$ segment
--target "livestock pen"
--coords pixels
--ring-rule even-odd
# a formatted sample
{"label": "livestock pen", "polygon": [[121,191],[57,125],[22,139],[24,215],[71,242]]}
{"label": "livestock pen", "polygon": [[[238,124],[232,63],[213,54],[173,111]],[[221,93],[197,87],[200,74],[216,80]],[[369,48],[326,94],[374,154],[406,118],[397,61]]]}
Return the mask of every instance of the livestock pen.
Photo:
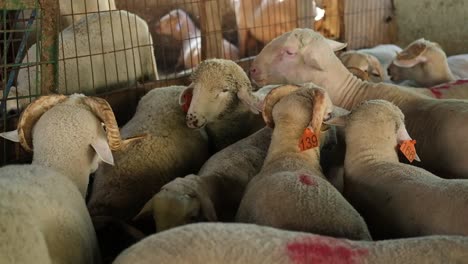
{"label": "livestock pen", "polygon": [[[27,103],[41,95],[52,93],[65,93],[80,92],[105,98],[110,102],[116,114],[119,124],[123,125],[133,114],[139,99],[151,89],[176,84],[188,84],[191,70],[198,62],[208,58],[232,58],[247,71],[253,57],[273,38],[296,27],[306,27],[313,28],[327,37],[348,43],[348,49],[366,48],[385,43],[396,43],[403,47],[418,37],[425,36],[439,42],[449,55],[467,52],[467,47],[460,44],[468,38],[467,27],[457,27],[467,8],[463,1],[420,1],[408,3],[401,0],[168,0],[1,0],[0,5],[1,9],[0,80],[3,98],[1,104],[2,113],[1,130],[8,131],[15,127],[22,107],[20,101]],[[30,154],[23,151],[18,144],[8,143],[1,138],[0,143],[2,164],[30,161]],[[93,15],[103,16],[113,10],[124,10],[136,15],[118,18],[107,24],[100,18],[94,29],[90,20]],[[145,48],[152,48],[155,72],[151,75],[141,73],[148,62]],[[424,10],[428,15],[416,20],[412,10]],[[443,20],[450,11],[457,15],[451,20]],[[145,31],[151,37],[152,41],[142,41]],[[121,39],[115,38],[119,35],[129,35]],[[85,32],[77,32],[81,25]],[[117,75],[116,80],[111,79],[112,75]],[[145,23],[137,23],[141,18]],[[70,48],[68,43],[76,43]],[[64,38],[73,38],[69,42]]]}

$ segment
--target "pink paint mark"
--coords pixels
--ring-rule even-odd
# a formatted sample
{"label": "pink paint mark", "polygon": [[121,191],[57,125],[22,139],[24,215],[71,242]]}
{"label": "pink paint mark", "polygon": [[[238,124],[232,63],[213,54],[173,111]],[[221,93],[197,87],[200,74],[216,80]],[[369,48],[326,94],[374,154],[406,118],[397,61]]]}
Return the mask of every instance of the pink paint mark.
{"label": "pink paint mark", "polygon": [[355,264],[364,261],[363,257],[368,256],[368,249],[354,246],[345,240],[321,236],[311,236],[309,237],[303,237],[287,244],[287,253],[289,258],[296,264],[319,264],[323,263],[346,264]]}
{"label": "pink paint mark", "polygon": [[299,176],[299,178],[300,182],[306,185],[311,186],[318,186],[318,183],[308,175],[303,174]]}
{"label": "pink paint mark", "polygon": [[429,89],[433,94],[435,98],[441,99],[443,94],[441,90],[447,90],[454,86],[460,85],[468,83],[468,79],[461,79],[451,82],[442,84],[429,88]]}

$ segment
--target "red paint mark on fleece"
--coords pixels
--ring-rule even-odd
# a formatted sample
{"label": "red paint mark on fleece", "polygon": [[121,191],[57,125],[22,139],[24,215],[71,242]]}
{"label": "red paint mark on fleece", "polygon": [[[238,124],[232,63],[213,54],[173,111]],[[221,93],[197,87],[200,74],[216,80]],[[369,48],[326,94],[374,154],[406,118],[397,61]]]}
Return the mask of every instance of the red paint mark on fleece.
{"label": "red paint mark on fleece", "polygon": [[318,185],[316,181],[309,176],[304,174],[300,175],[299,178],[300,182],[306,185],[311,186],[316,186]]}
{"label": "red paint mark on fleece", "polygon": [[354,264],[363,262],[363,257],[368,254],[368,249],[353,246],[348,242],[346,240],[320,236],[312,236],[310,237],[304,237],[287,244],[287,253],[289,258],[296,264],[322,264],[326,263],[343,264]]}
{"label": "red paint mark on fleece", "polygon": [[442,94],[441,90],[447,90],[451,88],[453,86],[460,85],[468,83],[468,79],[459,79],[459,80],[452,82],[447,83],[438,85],[430,88],[429,89],[433,94],[436,98],[441,99],[443,94]]}

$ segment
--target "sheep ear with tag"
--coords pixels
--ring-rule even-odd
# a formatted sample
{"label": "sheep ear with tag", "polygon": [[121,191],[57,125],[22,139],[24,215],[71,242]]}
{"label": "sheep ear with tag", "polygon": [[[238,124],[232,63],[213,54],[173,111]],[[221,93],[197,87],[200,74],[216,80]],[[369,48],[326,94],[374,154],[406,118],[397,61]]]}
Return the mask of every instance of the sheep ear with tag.
{"label": "sheep ear with tag", "polygon": [[110,148],[107,139],[104,135],[99,135],[96,139],[91,145],[91,146],[95,151],[99,158],[99,159],[108,164],[113,166],[114,165],[114,161],[111,149]]}
{"label": "sheep ear with tag", "polygon": [[[400,145],[407,141],[413,141],[406,129],[407,128],[403,125],[401,125],[399,129],[397,131],[397,143]],[[421,162],[421,160],[418,155],[414,149],[414,160]],[[412,147],[413,149],[415,148],[413,147]],[[413,144],[414,146],[414,143]]]}
{"label": "sheep ear with tag", "polygon": [[8,140],[15,142],[19,142],[19,135],[17,130],[13,130],[13,131],[4,132],[0,133],[0,137],[2,137]]}

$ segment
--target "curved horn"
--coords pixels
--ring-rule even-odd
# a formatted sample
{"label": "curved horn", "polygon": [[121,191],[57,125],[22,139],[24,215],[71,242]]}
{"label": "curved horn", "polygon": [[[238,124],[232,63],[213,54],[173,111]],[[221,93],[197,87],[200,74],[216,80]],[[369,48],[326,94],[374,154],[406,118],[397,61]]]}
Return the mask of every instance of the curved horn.
{"label": "curved horn", "polygon": [[65,95],[59,95],[55,94],[40,97],[27,106],[20,116],[17,127],[19,139],[19,142],[24,149],[29,152],[32,152],[32,129],[36,123],[44,113],[57,104],[63,102],[69,97]]}
{"label": "curved horn", "polygon": [[124,144],[120,136],[119,128],[116,121],[115,116],[111,107],[107,101],[101,98],[97,97],[83,97],[83,103],[88,106],[89,106],[92,112],[104,123],[106,130],[108,142],[109,146],[111,150],[120,150]]}
{"label": "curved horn", "polygon": [[273,89],[267,94],[264,100],[263,107],[262,115],[266,125],[272,128],[274,127],[274,123],[272,115],[272,111],[275,104],[283,97],[299,89],[299,87],[294,85],[285,85]]}
{"label": "curved horn", "polygon": [[346,68],[354,75],[360,79],[365,81],[369,81],[370,79],[368,73],[360,69],[360,68],[350,66]]}

